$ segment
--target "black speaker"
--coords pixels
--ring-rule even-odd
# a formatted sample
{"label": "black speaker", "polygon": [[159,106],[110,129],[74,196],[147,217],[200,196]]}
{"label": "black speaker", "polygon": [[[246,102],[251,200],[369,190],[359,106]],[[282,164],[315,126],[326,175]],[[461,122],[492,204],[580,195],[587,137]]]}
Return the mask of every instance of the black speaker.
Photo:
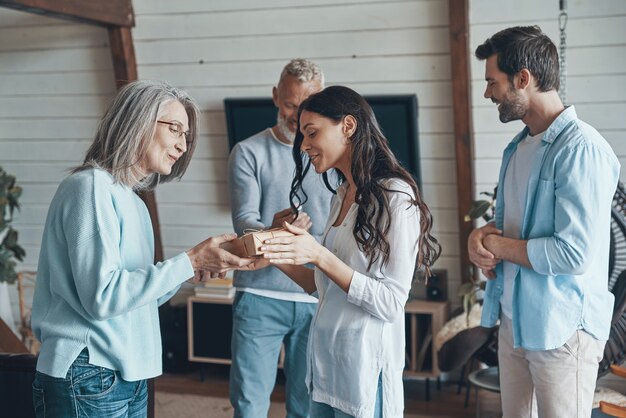
{"label": "black speaker", "polygon": [[171,306],[168,302],[159,308],[161,332],[162,336],[163,360],[163,371],[166,373],[187,373],[197,369],[199,366],[188,361],[187,319],[187,313],[186,306]]}
{"label": "black speaker", "polygon": [[432,272],[433,274],[428,280],[426,287],[426,299],[434,301],[443,301],[447,300],[447,270],[433,270]]}

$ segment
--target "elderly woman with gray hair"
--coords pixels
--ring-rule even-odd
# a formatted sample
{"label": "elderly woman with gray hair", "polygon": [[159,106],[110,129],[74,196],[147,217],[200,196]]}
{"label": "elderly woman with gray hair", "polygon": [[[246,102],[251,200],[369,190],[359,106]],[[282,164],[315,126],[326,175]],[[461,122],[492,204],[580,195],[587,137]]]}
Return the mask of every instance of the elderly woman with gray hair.
{"label": "elderly woman with gray hair", "polygon": [[147,412],[146,380],[161,373],[161,340],[159,327],[158,306],[168,300],[184,281],[201,276],[198,272],[209,272],[214,276],[248,265],[252,260],[239,258],[218,247],[221,243],[234,239],[236,234],[227,234],[207,240],[167,260],[154,264],[153,230],[146,206],[135,192],[154,188],[159,183],[181,178],[189,163],[196,143],[198,108],[188,94],[163,82],[140,81],[127,84],[117,95],[99,123],[95,137],[82,165],[76,167],[60,185],[50,205],[43,235],[32,314],[32,327],[42,345],[32,390],[37,417],[98,416],[144,417]]}

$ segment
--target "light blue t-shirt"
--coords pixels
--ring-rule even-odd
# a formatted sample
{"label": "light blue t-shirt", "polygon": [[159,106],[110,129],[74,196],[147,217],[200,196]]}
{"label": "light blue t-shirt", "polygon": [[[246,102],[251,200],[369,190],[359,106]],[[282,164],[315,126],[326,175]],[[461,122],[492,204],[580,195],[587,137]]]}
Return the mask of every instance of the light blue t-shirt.
{"label": "light blue t-shirt", "polygon": [[154,377],[162,372],[162,353],[158,311],[158,306],[173,295],[181,283],[193,276],[193,267],[185,252],[163,262],[153,265],[154,255],[153,231],[148,211],[143,201],[128,187],[115,183],[108,172],[98,169],[88,169],[68,176],[60,185],[50,205],[42,240],[32,312],[32,328],[41,345],[36,370],[54,377],[65,378],[70,366],[84,348],[88,347],[90,364],[119,371],[124,380],[133,381]]}
{"label": "light blue t-shirt", "polygon": [[[547,350],[561,347],[576,329],[582,329],[599,340],[608,340],[614,298],[608,287],[608,271],[611,206],[619,177],[620,163],[608,143],[593,127],[578,119],[574,107],[570,106],[559,115],[543,135],[538,153],[532,164],[520,234],[521,239],[527,240],[527,253],[532,269],[521,267],[512,294],[512,317],[514,346],[530,350]],[[488,327],[494,326],[499,318],[504,276],[502,262],[496,266],[496,279],[487,282],[481,325]],[[504,221],[506,188],[505,177],[511,157],[519,142],[527,136],[529,128],[524,128],[505,149],[500,173],[496,207],[496,227],[502,230]]]}

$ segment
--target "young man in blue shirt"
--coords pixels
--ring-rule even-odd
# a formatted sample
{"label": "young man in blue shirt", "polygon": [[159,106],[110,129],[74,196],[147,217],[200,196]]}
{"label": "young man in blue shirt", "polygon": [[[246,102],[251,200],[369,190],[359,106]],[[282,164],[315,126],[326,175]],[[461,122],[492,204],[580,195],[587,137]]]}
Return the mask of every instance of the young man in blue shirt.
{"label": "young man in blue shirt", "polygon": [[476,49],[477,59],[486,60],[486,90],[483,96],[498,105],[500,121],[522,120],[526,126],[505,149],[499,179],[495,221],[473,231],[468,242],[470,259],[490,279],[485,292],[482,326],[492,327],[500,318],[499,349],[500,380],[503,412],[506,417],[563,417],[590,416],[598,365],[609,333],[614,298],[607,288],[611,202],[619,177],[620,164],[608,143],[594,128],[578,119],[573,106],[565,107],[559,97],[559,67],[556,46],[537,26],[509,28],[495,34]]}

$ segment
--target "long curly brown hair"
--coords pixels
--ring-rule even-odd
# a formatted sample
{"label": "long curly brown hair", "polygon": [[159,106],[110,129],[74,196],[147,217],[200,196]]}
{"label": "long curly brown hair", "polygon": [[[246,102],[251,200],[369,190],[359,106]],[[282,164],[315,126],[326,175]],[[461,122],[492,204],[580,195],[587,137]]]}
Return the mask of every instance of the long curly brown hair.
{"label": "long curly brown hair", "polygon": [[[352,115],[357,121],[355,133],[349,138],[352,145],[352,175],[357,189],[356,200],[358,207],[357,217],[353,230],[353,234],[359,247],[366,255],[369,260],[368,271],[382,254],[383,265],[387,264],[390,257],[390,245],[387,239],[390,223],[389,192],[402,192],[385,188],[385,180],[394,179],[401,179],[410,186],[415,197],[409,196],[411,204],[418,208],[420,215],[420,232],[417,265],[425,270],[428,278],[431,267],[440,254],[441,246],[431,234],[432,216],[428,207],[421,198],[416,182],[408,171],[402,167],[390,149],[387,140],[381,131],[372,109],[363,97],[351,89],[343,86],[331,86],[311,96],[301,103],[298,113],[298,126],[293,148],[293,157],[296,167],[290,194],[291,206],[294,210],[308,199],[302,187],[302,181],[312,165],[301,147],[304,138],[300,130],[300,115],[304,110],[316,113],[339,123],[346,115]],[[336,189],[330,184],[328,173],[324,172],[323,179],[328,189],[336,194]],[[339,183],[343,183],[347,177],[337,169]]]}

